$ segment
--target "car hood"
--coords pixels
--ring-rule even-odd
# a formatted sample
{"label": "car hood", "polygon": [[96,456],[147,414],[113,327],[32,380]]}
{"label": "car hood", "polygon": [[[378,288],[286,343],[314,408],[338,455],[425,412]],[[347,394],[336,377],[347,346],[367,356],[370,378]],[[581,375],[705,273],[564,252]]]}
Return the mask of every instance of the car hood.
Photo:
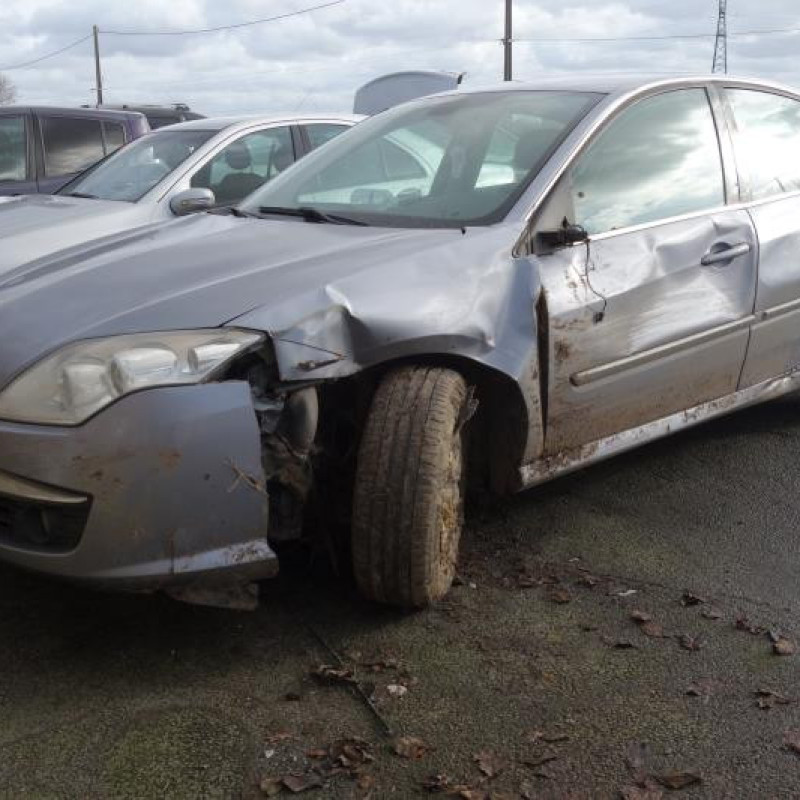
{"label": "car hood", "polygon": [[8,198],[6,202],[0,202],[0,275],[16,267],[62,249],[129,228],[144,218],[143,208],[137,204],[119,201],[108,201],[52,195],[25,195]]}
{"label": "car hood", "polygon": [[[143,228],[62,252],[0,274],[0,386],[48,352],[71,340],[136,332],[214,327],[242,318],[254,327],[271,332],[314,312],[319,296],[335,294],[337,285],[361,286],[390,305],[393,285],[416,284],[408,302],[434,316],[442,314],[425,287],[427,276],[441,267],[449,272],[436,291],[444,285],[456,304],[460,289],[449,274],[462,274],[465,285],[478,266],[485,271],[502,242],[508,257],[508,231],[501,237],[496,227],[471,231],[388,229],[310,223],[299,220],[269,220],[202,214]],[[380,269],[381,275],[364,280],[364,273]],[[461,306],[470,306],[470,299],[463,289]]]}

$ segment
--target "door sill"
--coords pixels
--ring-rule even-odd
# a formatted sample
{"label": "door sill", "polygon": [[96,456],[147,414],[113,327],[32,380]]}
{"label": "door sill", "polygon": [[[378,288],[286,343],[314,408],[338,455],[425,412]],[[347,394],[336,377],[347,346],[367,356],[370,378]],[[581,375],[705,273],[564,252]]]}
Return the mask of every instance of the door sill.
{"label": "door sill", "polygon": [[776,398],[800,388],[800,370],[796,370],[714,400],[703,403],[682,411],[577,447],[568,449],[554,455],[524,464],[519,470],[520,490],[532,487],[685,429],[743,408]]}

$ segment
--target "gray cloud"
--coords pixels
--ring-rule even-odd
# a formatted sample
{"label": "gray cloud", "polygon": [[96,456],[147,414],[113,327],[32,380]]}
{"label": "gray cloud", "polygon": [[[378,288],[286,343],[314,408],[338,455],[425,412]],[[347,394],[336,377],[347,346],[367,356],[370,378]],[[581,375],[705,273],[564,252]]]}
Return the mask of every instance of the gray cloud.
{"label": "gray cloud", "polygon": [[[502,0],[396,0],[392,3],[377,3],[372,0],[347,0],[345,4],[283,21],[221,33],[180,37],[126,37],[103,34],[101,40],[106,98],[109,102],[186,102],[208,114],[309,110],[349,110],[354,88],[377,74],[403,69],[430,68],[467,71],[469,85],[481,85],[501,79]],[[223,25],[277,14],[315,4],[318,0],[225,0],[130,0],[4,0],[0,5],[0,67],[31,59],[88,34],[93,23],[106,30],[166,30]],[[657,36],[678,33],[714,32],[716,0],[599,0],[566,4],[561,0],[515,0],[515,34],[518,38],[624,36]],[[604,71],[705,72],[710,68],[713,39],[685,41],[559,44],[520,42],[515,46],[515,75],[522,80],[553,72],[580,70]],[[70,105],[91,102],[94,79],[91,44],[88,40],[68,52],[28,69],[7,72],[18,88],[20,101]],[[800,83],[800,34],[731,38],[728,55],[731,71]],[[730,0],[731,30],[800,26],[800,12],[796,0],[760,0],[757,6]]]}

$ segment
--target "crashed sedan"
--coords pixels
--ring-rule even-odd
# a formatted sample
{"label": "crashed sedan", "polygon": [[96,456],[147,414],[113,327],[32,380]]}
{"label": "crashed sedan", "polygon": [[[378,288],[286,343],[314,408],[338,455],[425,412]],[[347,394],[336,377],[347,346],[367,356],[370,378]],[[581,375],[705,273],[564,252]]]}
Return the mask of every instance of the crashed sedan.
{"label": "crashed sedan", "polygon": [[723,77],[572,79],[429,97],[389,110],[339,136],[228,212],[196,215],[43,258],[0,276],[0,558],[23,567],[108,588],[168,592],[187,601],[248,604],[253,583],[277,572],[277,553],[290,542],[317,539],[335,557],[348,552],[357,587],[371,600],[416,609],[443,597],[454,579],[466,491],[515,492],[728,411],[789,392],[800,384],[800,96],[785,88]]}

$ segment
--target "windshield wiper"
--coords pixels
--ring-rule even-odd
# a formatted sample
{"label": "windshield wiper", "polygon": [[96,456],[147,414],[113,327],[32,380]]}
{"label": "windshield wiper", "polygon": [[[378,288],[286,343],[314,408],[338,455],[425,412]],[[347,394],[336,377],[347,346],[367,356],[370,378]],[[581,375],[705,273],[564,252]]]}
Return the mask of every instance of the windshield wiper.
{"label": "windshield wiper", "polygon": [[216,215],[230,215],[241,218],[260,218],[260,215],[234,206],[225,206],[211,209],[207,212]]}
{"label": "windshield wiper", "polygon": [[308,222],[363,226],[367,226],[368,223],[345,216],[323,212],[318,209],[311,207],[300,207],[296,208],[284,207],[263,206],[259,208],[260,214],[289,216],[301,218]]}
{"label": "windshield wiper", "polygon": [[97,195],[87,193],[77,192],[70,192],[65,195],[66,196],[79,198],[92,199],[98,199]]}

